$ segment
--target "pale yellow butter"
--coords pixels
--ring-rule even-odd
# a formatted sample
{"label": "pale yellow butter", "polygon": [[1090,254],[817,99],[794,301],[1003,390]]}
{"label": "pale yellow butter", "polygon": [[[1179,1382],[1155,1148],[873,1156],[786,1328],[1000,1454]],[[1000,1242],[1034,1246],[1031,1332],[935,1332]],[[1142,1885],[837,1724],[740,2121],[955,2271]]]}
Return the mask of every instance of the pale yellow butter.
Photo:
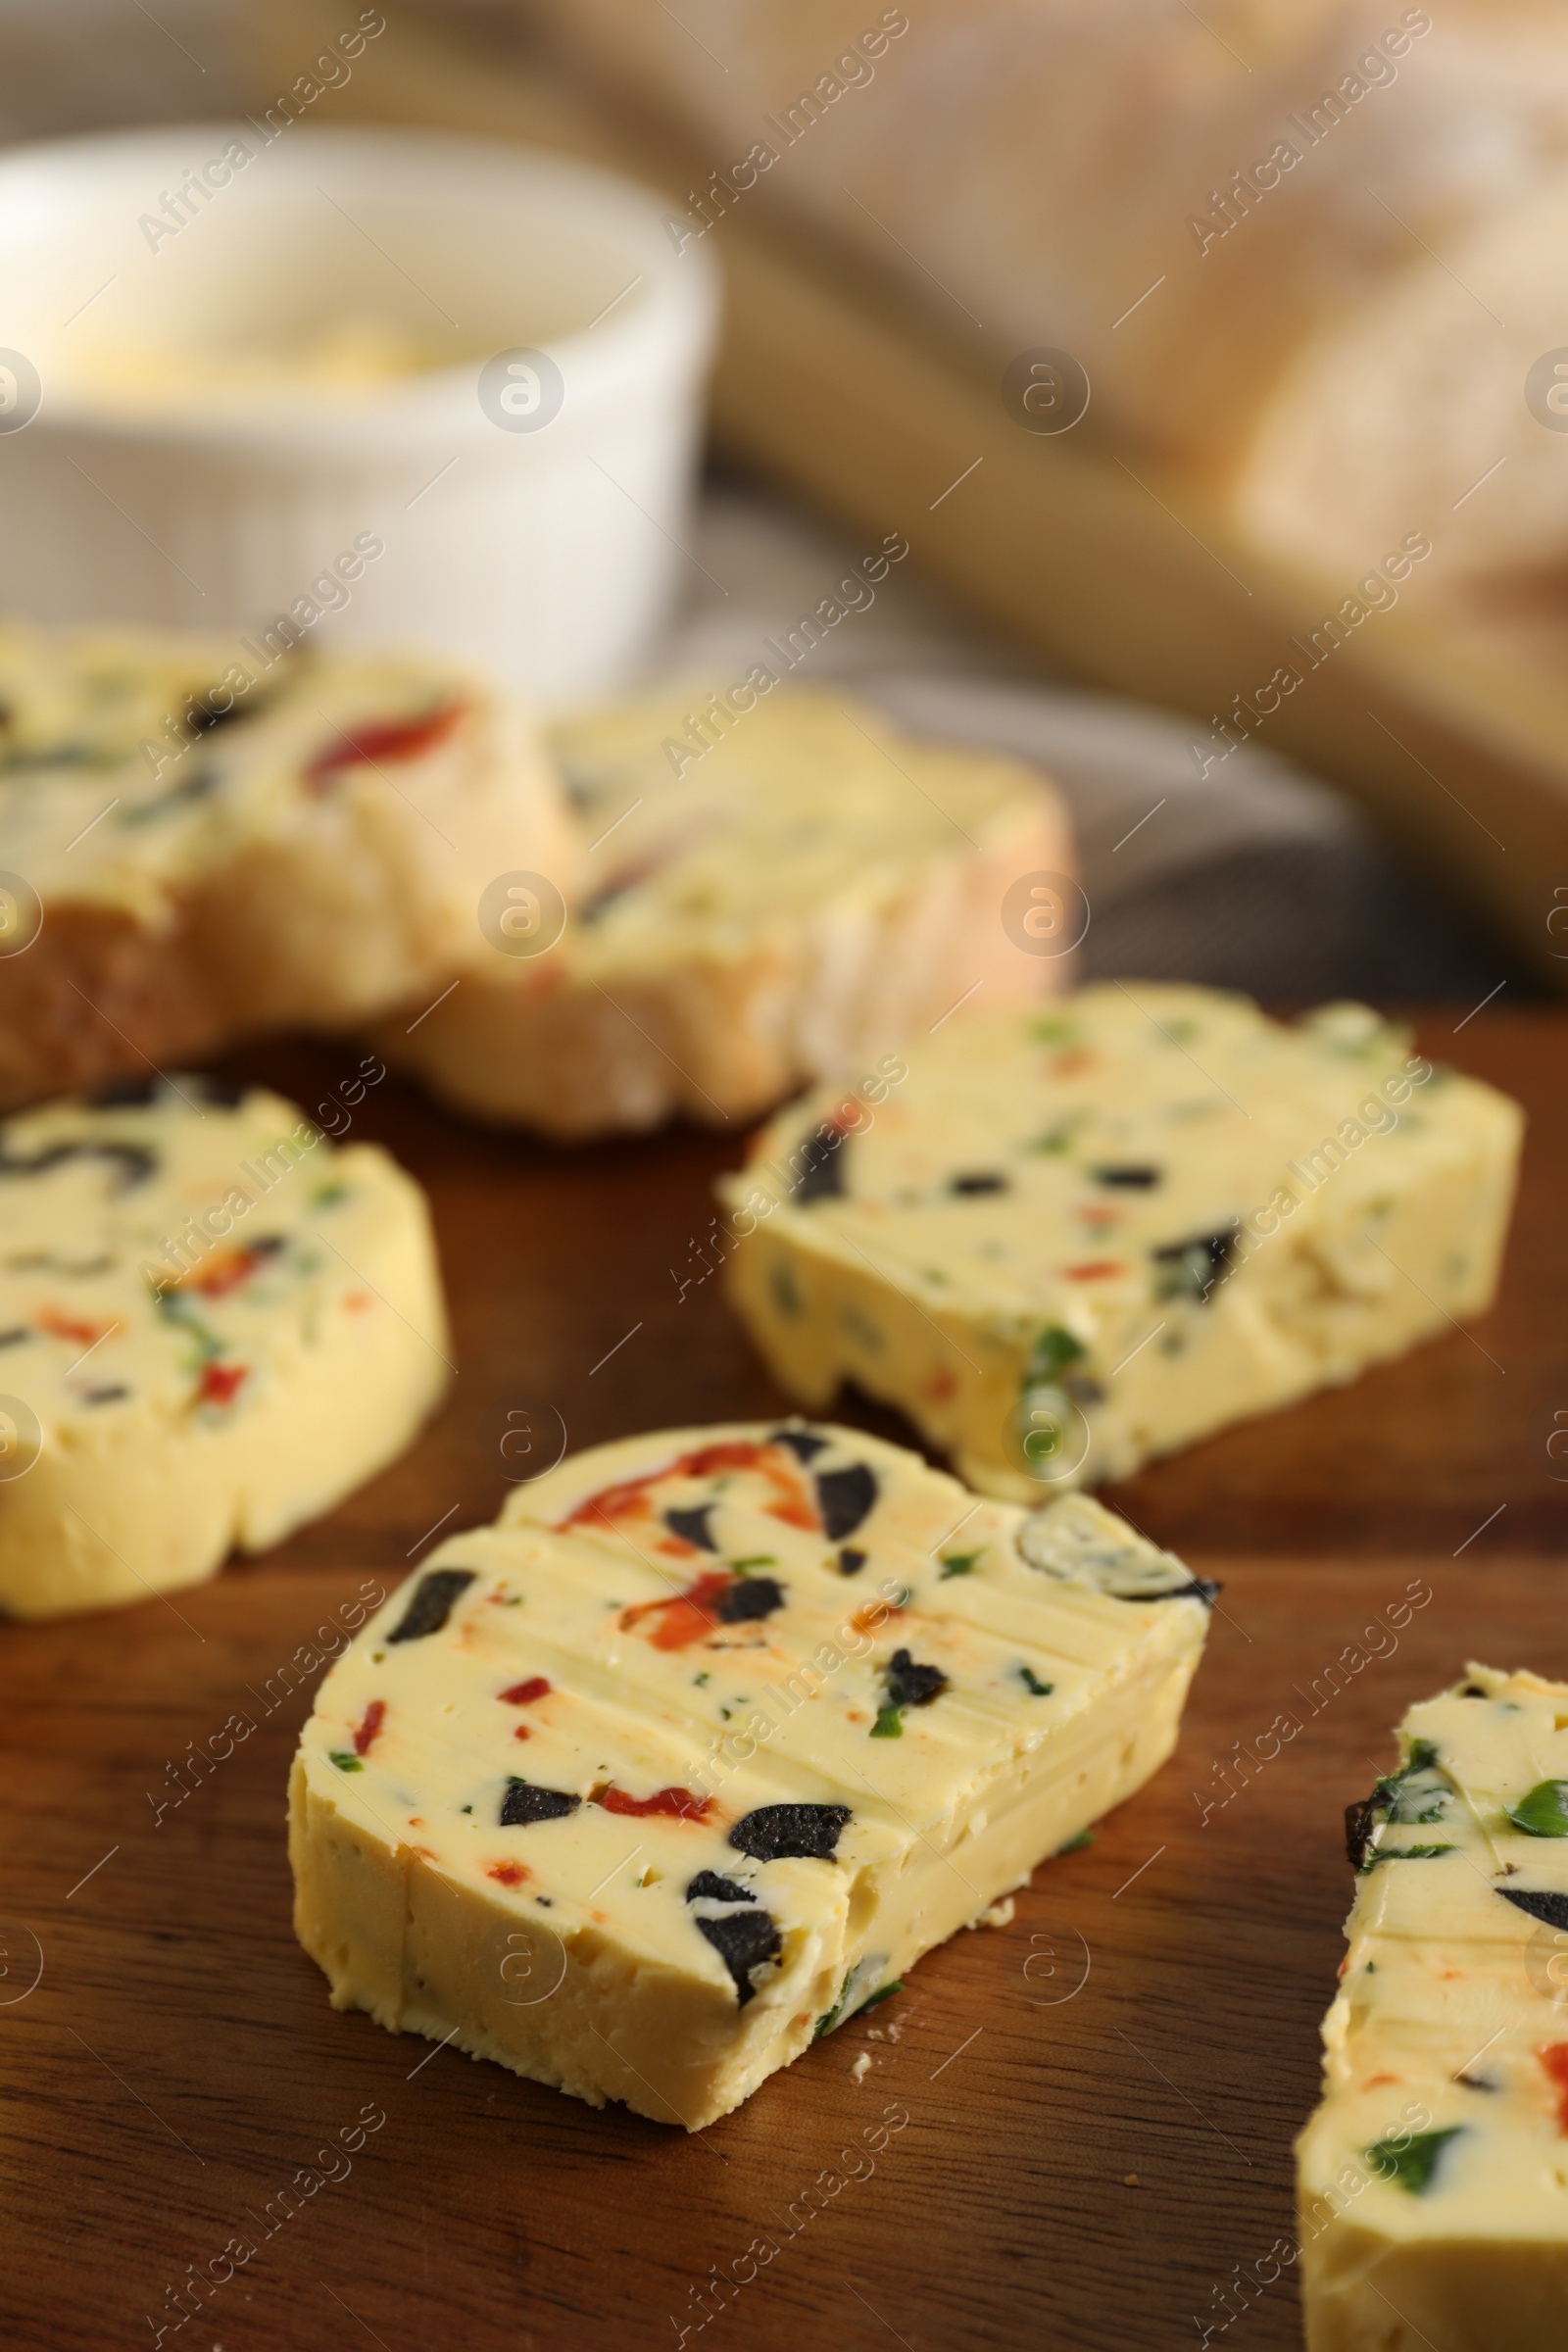
{"label": "pale yellow butter", "polygon": [[728,1292],[780,1381],[807,1407],[822,1408],[845,1379],[899,1407],[982,1491],[1015,1496],[1124,1475],[1147,1458],[1335,1382],[1486,1308],[1494,1293],[1512,1194],[1522,1115],[1505,1097],[1412,1054],[1408,1036],[1360,1005],[1332,1005],[1297,1024],[1271,1022],[1246,998],[1191,987],[1133,982],[1093,987],[1052,1008],[980,1011],[906,1048],[892,1076],[847,1092],[823,1089],[776,1117],[756,1142],[748,1170],[724,1180]]}
{"label": "pale yellow butter", "polygon": [[14,1617],[43,1617],[141,1599],[210,1576],[232,1546],[259,1550],[332,1504],[403,1449],[442,1391],[449,1367],[444,1312],[426,1205],[417,1186],[373,1145],[334,1146],[287,1101],[258,1089],[235,1101],[204,1079],[183,1076],[120,1090],[133,1099],[97,1107],[65,1100],[0,1123],[0,1606]]}
{"label": "pale yellow butter", "polygon": [[1087,1498],[1070,1497],[1038,1514],[980,1500],[912,1455],[851,1431],[795,1424],[672,1431],[594,1449],[517,1493],[500,1525],[450,1540],[363,1632],[323,1684],[295,1763],[290,1807],[298,1935],[328,1976],[335,2005],[365,2007],[385,2026],[443,2038],[593,2102],[619,2099],[654,2119],[701,2129],[902,1976],[932,1945],[984,1913],[1042,1860],[1139,1787],[1168,1754],[1205,1630],[1211,1590]]}
{"label": "pale yellow butter", "polygon": [[1298,2142],[1301,2274],[1309,2352],[1559,2352],[1568,2338],[1568,1685],[1472,1666],[1455,1690],[1408,1711],[1400,1730],[1400,1764],[1347,1820],[1359,1874],[1340,1992],[1324,2023],[1324,2100]]}

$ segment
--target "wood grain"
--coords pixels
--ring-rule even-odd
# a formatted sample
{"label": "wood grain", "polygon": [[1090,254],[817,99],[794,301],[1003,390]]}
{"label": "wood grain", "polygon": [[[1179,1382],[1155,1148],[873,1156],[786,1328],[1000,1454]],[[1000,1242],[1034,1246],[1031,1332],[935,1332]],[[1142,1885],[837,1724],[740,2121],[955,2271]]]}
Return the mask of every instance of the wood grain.
{"label": "wood grain", "polygon": [[[687,2343],[871,2352],[1043,2344],[1113,2352],[1183,2342],[1224,2314],[1213,2294],[1290,2234],[1290,2139],[1314,2099],[1317,2021],[1331,1994],[1349,1891],[1339,1811],[1387,1761],[1389,1725],[1471,1656],[1568,1675],[1559,1565],[1568,1502],[1544,1445],[1568,1380],[1560,1317],[1568,1017],[1546,1012],[1427,1024],[1423,1044],[1519,1093],[1533,1112],[1526,1187],[1499,1309],[1340,1394],[1240,1429],[1144,1474],[1124,1494],[1139,1522],[1225,1584],[1177,1759],[1082,1852],[1043,1867],[1006,1929],[964,1934],[921,1964],[905,1995],[822,2045],[696,2140],[330,2012],[322,1979],[292,1941],[283,1815],[286,1766],[316,1677],[285,1696],[278,1672],[368,1577],[392,1585],[434,1529],[494,1516],[509,1408],[555,1406],[574,1447],[660,1424],[775,1410],[780,1403],[709,1283],[676,1299],[715,1169],[739,1156],[740,1137],[676,1134],[570,1154],[459,1126],[388,1081],[362,1104],[354,1132],[386,1142],[430,1189],[455,1309],[461,1371],[450,1406],[404,1460],[332,1517],[199,1592],[74,1625],[6,1629],[0,1647],[0,1735],[6,1750],[0,2034],[0,2194],[8,2226],[0,2341],[23,2352],[152,2343],[172,2288],[239,2238],[257,2251],[168,2344],[234,2352],[339,2352],[358,2343],[497,2352]],[[317,1102],[354,1063],[346,1050],[281,1045],[233,1064]],[[1298,2340],[1290,2269],[1221,2338],[1260,2350]],[[176,1804],[170,1771],[241,1711],[256,1727]],[[1285,1712],[1300,1726],[1274,1760],[1215,1771]],[[339,2173],[285,2221],[276,2196],[309,2165]],[[386,2119],[357,2152],[321,2158],[368,2107]],[[737,2283],[699,2333],[711,2266]],[[1396,1632],[1387,1610],[1414,1588],[1430,1594]],[[1349,1642],[1385,1654],[1328,1674]]]}
{"label": "wood grain", "polygon": [[[1283,662],[1303,680],[1253,732],[1261,747],[1295,756],[1352,790],[1409,856],[1494,918],[1552,991],[1568,989],[1565,938],[1547,922],[1568,899],[1568,695],[1562,672],[1560,592],[1487,590],[1446,598],[1415,572],[1397,610],[1380,613],[1320,662],[1300,645],[1353,583],[1314,576],[1239,537],[1212,484],[1107,439],[1094,406],[1080,430],[1050,438],[1023,431],[1003,406],[996,354],[943,334],[912,297],[796,228],[761,193],[722,220],[710,243],[724,270],[728,309],[710,394],[718,445],[862,530],[904,532],[915,562],[994,622],[1104,685],[1192,713],[1200,742],[1239,696],[1248,705]],[[466,129],[570,152],[661,187],[678,209],[714,164],[672,126],[610,111],[519,48],[486,47],[463,17],[407,9],[332,102],[338,117]],[[253,18],[257,94],[285,85],[335,23],[323,0],[277,0]],[[1446,516],[1411,517],[1437,537]]]}

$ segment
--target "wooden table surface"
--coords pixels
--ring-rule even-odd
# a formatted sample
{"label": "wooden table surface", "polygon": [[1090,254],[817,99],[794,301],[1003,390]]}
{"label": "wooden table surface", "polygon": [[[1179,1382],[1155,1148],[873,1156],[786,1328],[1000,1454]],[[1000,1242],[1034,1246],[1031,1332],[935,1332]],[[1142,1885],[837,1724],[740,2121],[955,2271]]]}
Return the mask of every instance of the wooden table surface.
{"label": "wooden table surface", "polygon": [[[386,1142],[431,1190],[455,1311],[461,1372],[449,1406],[407,1457],[329,1519],[192,1594],[61,1627],[7,1628],[0,1643],[0,1723],[9,1790],[0,1899],[0,2341],[12,2348],[177,2344],[182,2352],[470,2351],[697,2343],[747,2351],[1044,2345],[1131,2352],[1208,2339],[1259,2351],[1299,2341],[1291,2265],[1291,2139],[1315,2097],[1318,2020],[1332,1992],[1349,1892],[1339,1813],[1387,1763],[1389,1726],[1470,1656],[1568,1675],[1561,1577],[1568,1473],[1547,1443],[1568,1421],[1562,1167],[1568,1143],[1568,1015],[1489,1011],[1425,1019],[1424,1049],[1502,1084],[1530,1108],[1526,1180],[1498,1309],[1344,1390],[1200,1446],[1106,1496],[1226,1585],[1176,1759],[1082,1851],[1042,1867],[1006,1929],[963,1933],[920,1965],[906,1993],[821,2044],[710,2132],[689,2138],[617,2110],[601,2111],[327,2007],[323,1980],[292,1941],[284,1834],[285,1770],[309,1692],[281,1704],[175,1809],[166,1768],[213,1735],[369,1574],[390,1584],[441,1530],[492,1518],[503,1495],[508,1410],[558,1411],[574,1447],[662,1424],[774,1412],[780,1403],[710,1283],[678,1292],[710,1214],[708,1183],[742,1139],[680,1134],[568,1154],[457,1125],[388,1080],[360,1105],[353,1133]],[[316,1103],[358,1056],[318,1046],[268,1048],[235,1064]],[[1286,1712],[1301,1727],[1272,1762],[1242,1765],[1229,1803],[1215,1765]],[[319,2184],[290,2219],[276,2198],[307,2165]],[[179,2329],[174,2291],[197,2271],[210,2282]],[[232,2240],[256,2249],[220,2286],[211,2281]]]}

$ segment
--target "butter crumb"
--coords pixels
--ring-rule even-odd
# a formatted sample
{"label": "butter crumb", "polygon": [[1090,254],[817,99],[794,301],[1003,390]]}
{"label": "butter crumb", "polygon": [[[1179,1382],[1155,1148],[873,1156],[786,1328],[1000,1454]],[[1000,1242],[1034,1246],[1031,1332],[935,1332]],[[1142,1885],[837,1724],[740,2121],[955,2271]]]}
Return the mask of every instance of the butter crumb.
{"label": "butter crumb", "polygon": [[1015,1898],[1009,1895],[990,1905],[966,1924],[972,1930],[984,1926],[999,1929],[1006,1928],[1013,1920],[1015,1913]]}
{"label": "butter crumb", "polygon": [[849,2070],[852,2080],[858,2083],[863,2081],[870,2070],[872,2062],[869,2053],[862,2051],[856,2059]]}

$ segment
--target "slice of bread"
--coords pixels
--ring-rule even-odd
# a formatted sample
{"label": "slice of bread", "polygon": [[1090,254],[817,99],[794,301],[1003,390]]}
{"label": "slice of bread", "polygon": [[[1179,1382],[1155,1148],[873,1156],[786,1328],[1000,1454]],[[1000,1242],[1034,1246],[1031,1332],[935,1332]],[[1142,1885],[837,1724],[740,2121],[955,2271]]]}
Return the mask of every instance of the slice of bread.
{"label": "slice of bread", "polygon": [[0,1105],[204,1055],[239,1035],[281,1025],[342,1028],[419,989],[436,989],[486,952],[473,915],[479,893],[499,870],[546,867],[569,888],[576,836],[528,716],[479,673],[436,656],[341,654],[164,635],[6,629],[0,631]]}
{"label": "slice of bread", "polygon": [[1440,253],[1421,257],[1392,285],[1305,339],[1258,418],[1233,492],[1238,520],[1256,541],[1282,549],[1350,590],[1386,549],[1413,530],[1431,538],[1437,570],[1487,573],[1559,566],[1568,549],[1568,361],[1560,262],[1568,232],[1568,168],[1561,168]]}
{"label": "slice of bread", "polygon": [[[1042,776],[1014,760],[904,739],[872,712],[831,696],[787,692],[719,722],[710,696],[697,734],[692,710],[658,702],[561,722],[553,737],[587,842],[585,890],[558,942],[526,956],[493,938],[488,970],[466,977],[432,1011],[416,1001],[376,1032],[377,1049],[458,1107],[566,1139],[651,1127],[676,1113],[710,1125],[755,1116],[813,1078],[858,1079],[878,1056],[967,1006],[1011,1003],[1066,982],[1074,855],[1064,807]],[[1059,885],[1050,937],[1004,925],[1008,889],[1044,874]]]}

